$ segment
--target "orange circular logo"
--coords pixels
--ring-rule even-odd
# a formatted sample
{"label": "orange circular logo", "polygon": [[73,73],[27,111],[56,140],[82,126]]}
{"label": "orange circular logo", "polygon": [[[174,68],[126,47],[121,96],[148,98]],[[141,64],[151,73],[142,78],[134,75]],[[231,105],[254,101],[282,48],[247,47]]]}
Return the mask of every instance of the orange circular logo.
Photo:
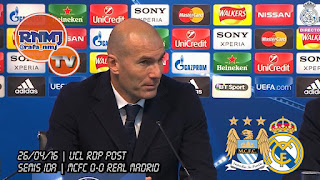
{"label": "orange circular logo", "polygon": [[80,65],[80,58],[78,54],[73,48],[66,46],[65,47],[61,47],[54,51],[50,54],[50,60],[48,61],[48,65],[51,71],[57,75],[60,76],[69,76],[76,72]]}

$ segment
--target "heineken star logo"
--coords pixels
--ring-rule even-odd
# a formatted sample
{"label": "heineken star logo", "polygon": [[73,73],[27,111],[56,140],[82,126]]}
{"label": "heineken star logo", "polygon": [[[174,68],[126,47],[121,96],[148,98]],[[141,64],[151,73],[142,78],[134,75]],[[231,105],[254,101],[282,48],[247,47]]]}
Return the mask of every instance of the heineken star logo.
{"label": "heineken star logo", "polygon": [[73,10],[68,8],[70,7],[67,6],[65,10],[64,8],[63,10],[65,13],[65,15],[69,14],[70,16],[70,12]]}
{"label": "heineken star logo", "polygon": [[236,64],[235,63],[235,61],[237,58],[232,55],[230,55],[232,56],[228,58],[229,60],[229,64],[232,63]]}

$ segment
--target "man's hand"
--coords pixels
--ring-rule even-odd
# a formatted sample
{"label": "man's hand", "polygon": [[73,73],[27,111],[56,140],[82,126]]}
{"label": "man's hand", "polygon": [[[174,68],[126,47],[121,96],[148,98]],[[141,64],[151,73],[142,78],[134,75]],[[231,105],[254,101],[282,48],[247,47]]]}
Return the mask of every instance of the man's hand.
{"label": "man's hand", "polygon": [[152,178],[150,177],[146,177],[145,180],[152,180]]}

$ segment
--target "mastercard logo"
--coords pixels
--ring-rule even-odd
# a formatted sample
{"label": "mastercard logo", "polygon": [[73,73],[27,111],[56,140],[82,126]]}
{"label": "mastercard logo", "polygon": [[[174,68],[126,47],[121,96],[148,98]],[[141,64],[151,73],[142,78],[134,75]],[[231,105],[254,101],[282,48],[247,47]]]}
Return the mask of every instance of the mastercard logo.
{"label": "mastercard logo", "polygon": [[271,32],[273,31],[267,31],[262,34],[261,39],[262,44],[267,47],[271,47],[273,46],[280,47],[284,46],[287,42],[287,37],[285,33],[281,31]]}
{"label": "mastercard logo", "polygon": [[198,7],[188,8],[190,7],[185,7],[181,9],[180,8],[179,15],[180,16],[178,16],[181,21],[185,23],[193,22],[194,23],[198,23],[202,21],[204,17],[204,13],[202,9]]}

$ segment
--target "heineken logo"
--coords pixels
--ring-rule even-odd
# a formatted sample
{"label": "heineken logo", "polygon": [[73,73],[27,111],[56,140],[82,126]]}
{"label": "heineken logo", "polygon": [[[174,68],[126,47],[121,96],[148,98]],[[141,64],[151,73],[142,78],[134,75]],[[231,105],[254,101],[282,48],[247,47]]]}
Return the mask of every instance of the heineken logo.
{"label": "heineken logo", "polygon": [[251,54],[249,53],[230,52],[226,53],[222,53],[218,52],[220,53],[214,53],[213,58],[213,71],[218,74],[221,73],[241,73],[246,74],[251,73]]}
{"label": "heineken logo", "polygon": [[48,9],[50,14],[51,14],[57,17],[66,25],[86,25],[87,19],[87,8],[85,4],[49,4],[49,8]]}

